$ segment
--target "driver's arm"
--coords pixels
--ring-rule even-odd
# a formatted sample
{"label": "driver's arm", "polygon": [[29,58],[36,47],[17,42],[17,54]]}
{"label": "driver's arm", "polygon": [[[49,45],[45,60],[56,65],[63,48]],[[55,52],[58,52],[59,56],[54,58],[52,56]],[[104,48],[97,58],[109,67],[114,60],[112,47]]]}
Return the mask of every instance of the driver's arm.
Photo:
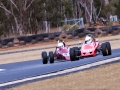
{"label": "driver's arm", "polygon": [[66,46],[65,43],[66,42],[63,42],[64,46]]}

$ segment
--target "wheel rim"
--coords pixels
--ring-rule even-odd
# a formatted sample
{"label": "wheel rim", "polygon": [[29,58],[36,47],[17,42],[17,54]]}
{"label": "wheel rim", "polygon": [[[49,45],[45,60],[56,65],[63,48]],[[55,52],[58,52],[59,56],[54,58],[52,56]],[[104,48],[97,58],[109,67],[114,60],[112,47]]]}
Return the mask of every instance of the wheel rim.
{"label": "wheel rim", "polygon": [[106,51],[108,55],[108,48],[106,46]]}

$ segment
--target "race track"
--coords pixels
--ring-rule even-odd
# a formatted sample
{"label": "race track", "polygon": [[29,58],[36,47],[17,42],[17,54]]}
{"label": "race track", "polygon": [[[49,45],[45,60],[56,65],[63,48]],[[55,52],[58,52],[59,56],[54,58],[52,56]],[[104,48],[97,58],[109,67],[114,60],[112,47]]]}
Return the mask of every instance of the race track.
{"label": "race track", "polygon": [[[107,56],[103,57],[102,55],[99,55],[95,57],[81,59],[77,61],[72,62],[70,61],[55,61],[55,63],[53,64],[48,64],[44,65],[42,64],[42,60],[37,60],[22,62],[16,63],[6,64],[0,65],[0,87],[4,87],[8,85],[2,85],[5,83],[19,80],[27,78],[34,77],[47,74],[52,72],[56,72],[71,68],[79,66],[81,66],[93,63],[94,62],[102,61],[106,59],[112,58],[120,56],[120,49],[114,49],[116,50],[112,50],[112,54],[111,56]],[[49,78],[48,76],[47,78]],[[44,79],[43,77],[42,79]]]}

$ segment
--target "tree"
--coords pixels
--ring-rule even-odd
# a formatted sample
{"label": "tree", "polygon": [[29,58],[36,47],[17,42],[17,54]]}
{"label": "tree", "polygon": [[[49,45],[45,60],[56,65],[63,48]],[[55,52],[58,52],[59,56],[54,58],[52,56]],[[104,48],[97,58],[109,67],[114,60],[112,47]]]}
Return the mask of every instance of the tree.
{"label": "tree", "polygon": [[85,11],[86,21],[90,23],[92,22],[92,17],[93,19],[92,15],[93,9],[93,0],[79,0],[80,5],[85,9]]}
{"label": "tree", "polygon": [[16,25],[15,29],[16,27],[17,33],[19,33],[21,36],[23,34],[24,28],[23,29],[24,25],[23,22],[23,18],[25,13],[29,8],[34,1],[35,0],[28,1],[30,0],[17,0],[19,1],[13,0],[8,0],[7,2],[3,0],[1,0],[0,3],[0,8],[1,8],[5,11],[7,18],[11,17],[11,15],[14,19]]}
{"label": "tree", "polygon": [[119,11],[120,7],[120,1],[118,0],[0,0],[0,33],[2,32],[4,35],[9,36],[9,34],[15,34],[19,35],[28,34],[37,34],[39,30],[40,32],[44,31],[44,26],[45,26],[43,22],[46,21],[47,21],[50,26],[53,27],[57,27],[61,25],[62,25],[61,22],[63,19],[78,18],[84,17],[87,24],[88,23],[92,23],[92,22],[97,20],[100,17],[104,17],[108,19],[110,15],[114,15],[115,14],[120,15]]}

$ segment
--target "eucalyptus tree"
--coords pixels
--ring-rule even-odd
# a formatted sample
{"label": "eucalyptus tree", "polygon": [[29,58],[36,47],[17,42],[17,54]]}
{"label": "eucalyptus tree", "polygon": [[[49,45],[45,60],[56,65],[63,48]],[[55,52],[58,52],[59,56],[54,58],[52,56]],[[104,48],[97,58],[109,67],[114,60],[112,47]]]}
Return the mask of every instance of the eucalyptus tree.
{"label": "eucalyptus tree", "polygon": [[24,30],[24,23],[23,19],[27,11],[30,7],[31,5],[34,1],[35,0],[0,0],[0,8],[2,8],[3,9],[5,14],[8,19],[11,17],[14,19],[15,25],[12,26],[17,30],[15,31],[21,35],[23,34]]}
{"label": "eucalyptus tree", "polygon": [[89,24],[90,23],[92,22],[93,15],[92,11],[93,13],[93,0],[79,0],[80,5],[84,8],[85,12],[86,20]]}
{"label": "eucalyptus tree", "polygon": [[88,23],[92,23],[90,22],[95,21],[100,17],[110,18],[109,17],[110,15],[119,14],[120,5],[120,1],[118,0],[0,0],[0,35],[3,33],[7,35],[8,37],[9,33],[24,35],[23,34],[31,33],[32,34],[37,34],[39,30],[40,31],[43,31],[44,23],[42,22],[47,21],[49,25],[50,24],[51,27],[56,27],[60,25],[62,20],[68,18],[77,18],[84,17],[87,24]]}

